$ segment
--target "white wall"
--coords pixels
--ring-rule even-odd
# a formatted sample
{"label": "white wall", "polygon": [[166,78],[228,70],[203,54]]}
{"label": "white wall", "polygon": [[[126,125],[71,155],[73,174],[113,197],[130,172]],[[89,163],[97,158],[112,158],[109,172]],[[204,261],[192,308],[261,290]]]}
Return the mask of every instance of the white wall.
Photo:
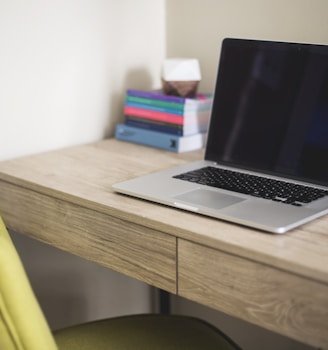
{"label": "white wall", "polygon": [[310,42],[328,44],[328,23],[327,19],[328,7],[328,0],[214,0],[166,0],[167,16],[166,20],[167,32],[167,56],[172,57],[194,57],[199,58],[203,77],[200,88],[204,90],[212,91],[214,87],[218,59],[221,42],[224,37],[233,37],[303,42]]}
{"label": "white wall", "polygon": [[129,0],[0,0],[0,160],[71,145],[95,141],[113,134],[115,124],[122,116],[124,91],[126,87],[150,88],[159,85],[160,65],[165,53],[164,37],[165,33],[164,1],[141,0],[137,1]]}
{"label": "white wall", "polygon": [[[219,54],[222,38],[227,37],[233,37],[319,43],[328,44],[328,0],[192,0],[166,0],[167,52],[167,57],[194,57],[199,59],[202,73],[202,80],[200,84],[200,90],[209,92],[213,91],[216,77]],[[180,298],[172,298],[172,307],[174,312],[200,316],[217,325],[239,343],[244,350],[307,350],[312,348],[249,324]]]}
{"label": "white wall", "polygon": [[[115,125],[122,117],[125,88],[149,88],[158,87],[160,82],[160,66],[165,54],[165,29],[164,0],[16,0],[0,0],[0,160],[12,158],[58,148],[95,141],[113,134]],[[51,326],[56,328],[91,319],[128,313],[148,312],[151,308],[151,290],[147,285],[27,238],[13,235]]]}

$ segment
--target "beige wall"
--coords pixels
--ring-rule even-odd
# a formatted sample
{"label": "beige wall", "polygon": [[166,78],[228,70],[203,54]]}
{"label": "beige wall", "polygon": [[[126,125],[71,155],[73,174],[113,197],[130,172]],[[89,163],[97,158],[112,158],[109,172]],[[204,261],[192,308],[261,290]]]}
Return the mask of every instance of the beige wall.
{"label": "beige wall", "polygon": [[200,88],[204,90],[212,91],[215,83],[217,64],[221,42],[224,37],[233,37],[290,41],[323,43],[328,45],[328,23],[327,19],[328,7],[328,0],[166,0],[167,57],[194,57],[199,59],[203,77]]}

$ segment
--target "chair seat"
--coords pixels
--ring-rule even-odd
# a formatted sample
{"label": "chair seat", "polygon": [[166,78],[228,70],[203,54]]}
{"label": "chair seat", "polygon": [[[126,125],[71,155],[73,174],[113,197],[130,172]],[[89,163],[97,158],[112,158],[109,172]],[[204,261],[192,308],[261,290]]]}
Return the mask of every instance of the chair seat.
{"label": "chair seat", "polygon": [[199,319],[186,316],[164,315],[141,315],[125,316],[83,324],[56,331],[54,333],[55,340],[58,346],[59,350],[162,350],[182,350],[186,349],[191,350],[235,350],[240,349],[235,345],[220,331],[209,324]]}

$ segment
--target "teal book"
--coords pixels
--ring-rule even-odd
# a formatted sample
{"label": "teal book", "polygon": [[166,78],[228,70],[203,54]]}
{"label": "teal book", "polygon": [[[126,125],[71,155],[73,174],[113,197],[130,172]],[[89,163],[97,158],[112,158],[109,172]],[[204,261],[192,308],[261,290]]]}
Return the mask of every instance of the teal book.
{"label": "teal book", "polygon": [[167,100],[162,99],[154,97],[154,98],[143,96],[136,96],[128,94],[126,96],[125,105],[136,106],[143,108],[148,108],[165,112],[182,115],[190,110],[195,111],[210,110],[212,106],[212,97],[207,97],[202,99],[194,100],[189,99],[188,101],[192,101],[194,103],[182,102],[178,102]]}
{"label": "teal book", "polygon": [[213,98],[213,94],[197,94],[195,98],[189,98],[167,95],[163,94],[163,92],[159,90],[147,91],[131,89],[128,89],[126,92],[128,96],[135,96],[144,98],[149,99],[158,100],[177,103],[183,104],[186,106],[205,105],[212,104]]}

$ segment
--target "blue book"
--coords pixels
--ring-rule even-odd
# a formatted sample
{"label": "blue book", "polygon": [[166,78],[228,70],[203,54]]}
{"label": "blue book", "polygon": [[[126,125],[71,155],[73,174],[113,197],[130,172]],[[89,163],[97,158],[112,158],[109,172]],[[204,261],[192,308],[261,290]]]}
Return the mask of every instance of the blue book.
{"label": "blue book", "polygon": [[194,150],[199,149],[205,146],[206,137],[206,133],[197,133],[192,135],[186,136],[181,136],[149,130],[144,129],[136,127],[132,127],[125,124],[117,124],[115,135],[116,139],[135,143],[154,147],[180,153]]}

